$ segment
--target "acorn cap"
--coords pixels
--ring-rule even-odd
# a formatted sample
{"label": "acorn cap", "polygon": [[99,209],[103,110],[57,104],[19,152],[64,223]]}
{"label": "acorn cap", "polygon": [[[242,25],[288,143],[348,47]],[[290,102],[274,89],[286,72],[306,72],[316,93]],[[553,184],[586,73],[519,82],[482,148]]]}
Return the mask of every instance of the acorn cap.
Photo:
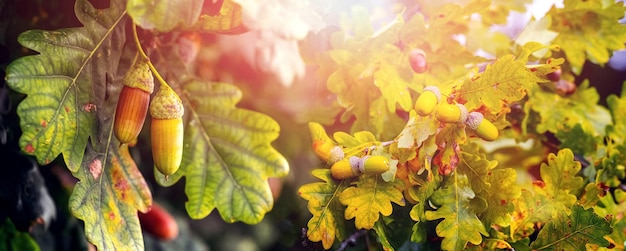
{"label": "acorn cap", "polygon": [[484,119],[484,117],[481,113],[477,112],[471,112],[468,116],[466,122],[467,126],[475,132],[477,136],[484,140],[488,141],[492,141],[497,139],[499,134],[497,127],[492,123],[488,120]]}
{"label": "acorn cap", "polygon": [[478,112],[470,112],[467,117],[467,118],[465,122],[468,127],[473,130],[476,130],[484,118],[484,116],[482,113]]}
{"label": "acorn cap", "polygon": [[441,93],[439,88],[436,86],[426,86],[423,90],[424,92],[429,91],[433,93],[437,98],[437,102],[440,102],[441,97]]}
{"label": "acorn cap", "polygon": [[349,159],[350,165],[352,169],[352,172],[356,175],[362,173],[364,163],[362,158],[354,156],[351,156]]}
{"label": "acorn cap", "polygon": [[460,116],[458,122],[462,122],[466,121],[466,120],[468,116],[468,111],[466,107],[462,104],[458,104],[457,102],[456,106],[459,107],[460,112]]}
{"label": "acorn cap", "polygon": [[161,85],[159,90],[153,98],[150,104],[149,108],[151,116],[156,119],[172,119],[181,118],[184,113],[184,108],[181,100],[175,92],[169,87],[165,85]]}
{"label": "acorn cap", "polygon": [[328,161],[329,164],[332,164],[341,160],[342,159],[344,159],[344,152],[342,148],[343,147],[337,146],[333,146],[330,151],[330,155]]}
{"label": "acorn cap", "polygon": [[154,81],[152,73],[148,65],[148,63],[145,59],[136,57],[134,62],[130,69],[124,76],[122,83],[123,85],[128,87],[137,88],[152,94],[154,89]]}

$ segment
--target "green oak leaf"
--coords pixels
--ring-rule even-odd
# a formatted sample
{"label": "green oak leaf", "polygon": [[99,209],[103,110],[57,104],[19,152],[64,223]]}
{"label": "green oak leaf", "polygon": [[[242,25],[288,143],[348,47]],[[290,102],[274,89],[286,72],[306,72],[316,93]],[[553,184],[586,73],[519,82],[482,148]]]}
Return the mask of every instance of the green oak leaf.
{"label": "green oak leaf", "polygon": [[526,61],[521,58],[517,59],[512,55],[506,55],[499,58],[493,63],[487,66],[484,72],[480,73],[472,72],[468,73],[465,80],[458,90],[458,94],[468,102],[464,104],[468,110],[475,110],[482,106],[486,107],[490,111],[494,113],[499,113],[504,105],[520,100],[526,96],[527,91],[533,87],[537,82],[543,82],[546,81],[534,75],[526,66]]}
{"label": "green oak leaf", "polygon": [[440,207],[433,211],[431,210],[425,212],[425,218],[431,221],[439,219],[443,219],[436,227],[437,236],[444,237],[440,247],[444,250],[463,250],[468,242],[476,245],[481,243],[482,239],[481,234],[487,236],[488,233],[484,226],[470,206],[470,200],[476,197],[469,184],[467,175],[454,174],[445,182],[444,187],[434,192],[431,198],[432,203]]}
{"label": "green oak leaf", "polygon": [[466,142],[467,138],[465,128],[456,124],[447,124],[437,133],[436,142],[437,148],[439,152],[433,160],[434,164],[438,165],[438,171],[440,174],[447,175],[451,174],[457,167],[460,161],[460,156],[461,151],[460,146]]}
{"label": "green oak leaf", "polygon": [[[473,19],[467,20],[468,27],[468,31],[465,35],[467,38],[466,46],[469,51],[474,51],[483,50],[493,55],[498,55],[503,51],[508,51],[511,46],[511,39],[507,35],[500,31],[496,31],[489,26],[486,26],[483,22],[483,20]],[[489,41],[489,43],[485,43],[485,41]]]}
{"label": "green oak leaf", "polygon": [[626,107],[626,82],[624,82],[622,86],[622,91],[619,97],[618,95],[612,94],[607,97],[607,104],[610,110],[612,117],[613,122],[610,129],[607,129],[608,133],[607,133],[616,143],[621,144],[626,143],[626,109],[623,108]]}
{"label": "green oak leaf", "polygon": [[23,132],[19,145],[26,153],[35,155],[39,164],[48,164],[61,154],[68,168],[74,173],[79,169],[89,137],[93,137],[97,133],[96,112],[105,96],[107,74],[115,74],[125,39],[124,27],[125,13],[122,1],[111,1],[110,9],[102,10],[96,9],[86,0],[78,0],[75,5],[76,16],[85,27],[69,28],[53,31],[29,30],[19,35],[18,40],[24,47],[37,51],[39,55],[22,57],[12,62],[7,68],[7,83],[13,90],[28,95],[17,107],[17,112],[20,117],[20,125]]}
{"label": "green oak leaf", "polygon": [[540,169],[541,181],[533,183],[533,192],[523,189],[520,197],[514,200],[515,210],[511,221],[510,230],[511,236],[514,240],[518,238],[524,238],[530,235],[534,231],[532,227],[533,223],[538,222],[545,222],[558,217],[562,214],[568,214],[570,209],[576,202],[578,189],[582,188],[584,183],[583,178],[577,175],[581,168],[580,163],[574,160],[573,153],[568,149],[561,149],[557,155],[550,153],[548,156],[548,164],[542,163]]}
{"label": "green oak leaf", "polygon": [[400,76],[394,65],[386,61],[381,61],[378,70],[374,74],[374,83],[380,90],[387,103],[387,108],[390,113],[396,112],[396,103],[405,111],[409,111],[413,105],[411,96],[408,87],[409,83]]}
{"label": "green oak leaf", "polygon": [[536,191],[546,196],[551,200],[563,203],[569,209],[577,200],[576,192],[583,187],[584,182],[582,177],[577,176],[577,175],[581,168],[580,162],[574,160],[574,155],[570,149],[562,149],[555,155],[551,153],[547,156],[548,163],[542,163],[540,169],[540,174],[545,186]]}
{"label": "green oak leaf", "polygon": [[587,156],[595,154],[599,143],[600,145],[602,141],[602,137],[595,136],[591,134],[584,131],[581,124],[577,124],[572,128],[557,131],[555,135],[561,143],[559,148],[567,148],[571,149],[575,153]]}
{"label": "green oak leaf", "polygon": [[40,249],[38,244],[28,232],[24,232],[18,231],[12,222],[9,218],[5,218],[0,224],[0,250],[22,250],[39,251]]}
{"label": "green oak leaf", "polygon": [[547,223],[540,231],[535,241],[531,243],[532,250],[557,250],[561,251],[580,250],[586,250],[585,245],[594,244],[602,247],[606,247],[610,244],[608,240],[604,239],[604,235],[609,235],[613,230],[610,225],[611,218],[603,218],[594,213],[593,209],[585,209],[579,205],[575,205],[571,211],[571,215],[562,214],[558,217]]}
{"label": "green oak leaf", "polygon": [[321,179],[324,182],[316,182],[303,185],[298,191],[298,194],[304,199],[308,201],[307,209],[311,212],[312,216],[307,225],[307,237],[312,241],[316,242],[321,241],[324,248],[329,249],[334,242],[336,237],[339,239],[343,239],[345,235],[345,226],[343,218],[343,212],[346,208],[339,201],[339,194],[348,187],[348,181],[344,180],[338,182],[332,178],[331,174],[329,169],[315,169],[312,173],[314,177]]}
{"label": "green oak leaf", "polygon": [[[222,0],[219,12],[215,13],[205,13],[205,10],[201,13],[198,21],[193,28],[204,32],[209,32],[229,34],[239,34],[247,31],[247,29],[243,23],[242,6],[232,0]],[[207,3],[205,0],[205,6]]]}
{"label": "green oak leaf", "polygon": [[347,206],[344,216],[346,220],[355,218],[355,225],[357,229],[372,229],[374,225],[379,219],[381,214],[384,216],[390,216],[393,210],[391,202],[401,206],[405,205],[404,198],[401,189],[403,185],[402,181],[398,180],[391,182],[386,182],[378,175],[372,176],[366,175],[361,177],[355,182],[356,186],[351,186],[346,189],[339,195],[339,199],[342,204]]}
{"label": "green oak leaf", "polygon": [[345,157],[356,156],[360,156],[366,150],[372,147],[379,145],[380,143],[371,132],[367,131],[362,131],[354,133],[354,137],[348,134],[340,131],[333,134],[333,137],[338,144],[343,147]]}
{"label": "green oak leaf", "polygon": [[185,192],[188,198],[186,208],[190,217],[194,219],[204,218],[216,208],[226,222],[241,221],[250,224],[255,224],[261,221],[266,213],[273,208],[273,199],[266,178],[284,176],[288,171],[288,165],[284,157],[271,146],[271,142],[279,136],[279,125],[269,117],[260,113],[235,107],[242,95],[240,90],[233,85],[221,83],[209,83],[193,80],[184,84],[181,97],[186,103],[186,120],[184,141],[183,158],[180,169],[166,180],[162,174],[155,172],[157,180],[160,184],[168,186],[177,182],[182,176],[186,177]]}
{"label": "green oak leaf", "polygon": [[329,92],[336,94],[337,105],[342,108],[340,119],[342,123],[355,119],[351,124],[351,132],[368,130],[378,137],[390,138],[396,136],[404,122],[395,112],[397,103],[403,109],[408,111],[411,107],[412,103],[410,92],[410,74],[402,69],[408,69],[408,62],[398,60],[405,57],[404,53],[395,45],[397,24],[401,22],[401,16],[375,34],[368,11],[364,6],[355,6],[346,18],[350,19],[350,23],[342,27],[342,30],[332,33],[329,38],[332,49],[323,52],[316,62],[319,66],[318,77],[325,80]]}
{"label": "green oak leaf", "polygon": [[622,154],[626,151],[626,113],[624,107],[626,107],[626,82],[622,87],[622,92],[620,96],[612,94],[607,99],[607,103],[611,113],[613,122],[607,126],[606,130],[608,138],[605,140],[606,144],[606,155],[601,157],[599,161],[601,164],[595,167],[599,169],[596,176],[597,182],[603,182],[612,187],[617,186],[622,183],[620,180],[626,178],[626,171],[623,164],[626,159],[626,155]]}
{"label": "green oak leaf", "polygon": [[486,226],[491,226],[495,224],[502,227],[509,226],[511,221],[512,215],[515,210],[515,207],[513,201],[521,196],[521,189],[516,183],[517,174],[514,168],[497,168],[488,173],[487,181],[490,185],[488,188],[477,194],[477,197],[485,199],[488,205],[488,209],[478,216],[484,222]]}
{"label": "green oak leaf", "polygon": [[[606,195],[601,197],[597,205],[593,207],[594,211],[601,217],[614,217],[614,219],[611,223],[612,228],[617,230],[622,229],[626,229],[626,218],[620,216],[626,215],[626,192],[620,189],[617,189],[612,192],[606,193]],[[610,236],[613,241],[616,245],[616,249],[622,248],[623,249],[626,242],[626,232],[622,231],[613,231]]]}
{"label": "green oak leaf", "polygon": [[132,17],[133,21],[144,29],[151,30],[155,30],[161,32],[167,32],[178,27],[188,27],[192,25],[199,19],[204,0],[179,0],[175,1],[161,0],[128,0],[126,8],[130,17]]}
{"label": "green oak leaf", "polygon": [[588,183],[585,187],[585,191],[584,193],[581,197],[578,202],[578,204],[582,206],[586,209],[590,207],[596,206],[601,199],[607,194],[606,188],[604,184],[594,183]]}
{"label": "green oak leaf", "polygon": [[[534,42],[539,43],[545,46],[549,46],[552,42],[559,34],[555,32],[548,29],[551,25],[552,21],[550,16],[546,16],[539,20],[533,20],[529,22],[521,33],[516,37],[514,42],[519,46],[523,46],[530,42]],[[539,51],[533,52],[533,57],[542,58],[548,51],[548,47]]]}
{"label": "green oak leaf", "polygon": [[473,192],[479,193],[486,189],[490,189],[491,185],[488,180],[492,170],[498,165],[498,161],[492,160],[488,160],[484,154],[480,152],[478,144],[471,144],[463,148],[461,155],[461,159],[458,171],[468,176]]}
{"label": "green oak leaf", "polygon": [[435,119],[431,116],[418,116],[414,110],[411,110],[409,114],[409,119],[401,133],[397,137],[398,144],[397,145],[398,148],[406,148],[421,147],[423,142],[436,133],[438,124]]}
{"label": "green oak leaf", "polygon": [[381,245],[382,245],[384,251],[393,251],[394,249],[386,232],[384,223],[381,221],[377,221],[374,226],[374,228],[373,228],[377,235]]}
{"label": "green oak leaf", "polygon": [[500,168],[497,161],[493,160],[488,160],[484,154],[480,153],[479,145],[475,144],[471,144],[463,148],[464,152],[462,153],[461,164],[458,169],[458,172],[467,175],[472,189],[476,193],[476,197],[484,200],[488,206],[486,211],[480,213],[479,217],[487,227],[495,224],[502,226],[509,226],[511,219],[511,215],[514,211],[513,200],[521,197],[521,189],[516,183],[517,172],[511,168]]}
{"label": "green oak leaf", "polygon": [[[545,91],[540,88],[534,88],[529,94],[529,98],[525,105],[533,111],[537,112],[541,118],[540,122],[532,125],[535,126],[538,133],[543,133],[547,131],[554,133],[561,131],[565,131],[569,128],[573,128],[577,124],[581,124],[582,130],[587,134],[595,136],[605,135],[605,127],[611,123],[611,116],[607,109],[597,104],[599,100],[599,95],[595,88],[589,87],[589,83],[586,79],[580,86],[578,86],[576,92],[569,96],[563,97],[555,93]],[[525,127],[531,125],[526,124],[521,126]]]}
{"label": "green oak leaf", "polygon": [[427,232],[429,227],[426,223],[425,212],[428,205],[427,199],[438,189],[441,184],[442,180],[441,176],[437,174],[433,175],[433,180],[427,181],[420,180],[421,185],[415,186],[410,187],[408,191],[408,196],[416,203],[411,209],[409,215],[412,220],[416,221],[412,228],[412,232],[410,238],[412,242],[419,243],[424,243],[427,239]]}
{"label": "green oak leaf", "polygon": [[567,209],[561,202],[557,202],[553,200],[549,200],[545,195],[534,193],[522,188],[520,197],[513,201],[515,207],[515,211],[511,220],[510,227],[510,234],[513,241],[523,239],[531,235],[534,231],[533,225],[537,222],[546,222],[555,217],[561,213],[565,213]]}
{"label": "green oak leaf", "polygon": [[[70,197],[69,208],[73,215],[85,222],[85,231],[88,240],[102,250],[144,250],[144,244],[141,229],[137,215],[137,210],[146,213],[152,204],[152,197],[149,188],[129,152],[127,145],[123,145],[117,148],[118,142],[109,140],[111,148],[101,153],[89,151],[91,156],[87,155],[82,167],[72,174],[80,180],[75,187]],[[112,131],[112,126],[108,129]]]}
{"label": "green oak leaf", "polygon": [[587,1],[565,0],[564,3],[565,8],[558,8],[554,7],[546,14],[552,17],[552,21],[551,30],[555,31],[559,34],[554,41],[554,43],[560,45],[571,67],[572,71],[577,75],[581,73],[585,60],[589,60],[593,63],[602,65],[608,62],[612,51],[623,49],[626,38],[626,27],[617,21],[623,17],[626,9],[623,3],[619,2],[611,2],[611,4],[606,4],[607,1]]}

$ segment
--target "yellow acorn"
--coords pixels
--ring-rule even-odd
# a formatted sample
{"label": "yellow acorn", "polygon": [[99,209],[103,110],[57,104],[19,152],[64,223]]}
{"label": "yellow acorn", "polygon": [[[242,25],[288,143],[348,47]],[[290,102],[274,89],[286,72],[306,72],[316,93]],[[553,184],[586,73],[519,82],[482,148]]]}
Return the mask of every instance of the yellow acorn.
{"label": "yellow acorn", "polygon": [[154,82],[152,74],[146,61],[136,57],[131,69],[127,72],[122,81],[123,86],[120,93],[116,109],[114,125],[114,134],[121,143],[128,143],[137,138],[144,124],[150,100],[150,96],[153,92]]}
{"label": "yellow acorn", "polygon": [[338,146],[327,140],[318,139],[314,139],[312,145],[313,150],[316,155],[321,159],[329,164],[332,164],[344,158],[344,153],[342,148]]}
{"label": "yellow acorn", "polygon": [[426,86],[416,101],[415,105],[415,109],[418,114],[422,116],[426,116],[433,112],[433,111],[439,102],[441,96],[439,88],[435,86]]}
{"label": "yellow acorn", "polygon": [[387,158],[383,156],[365,156],[361,158],[359,157],[353,156],[349,158],[341,160],[335,163],[331,167],[331,174],[334,178],[339,179],[344,179],[353,177],[357,176],[361,174],[380,174],[385,172],[389,170],[389,162]]}
{"label": "yellow acorn", "polygon": [[471,112],[468,116],[466,122],[465,122],[470,129],[474,130],[477,136],[484,140],[488,141],[492,141],[498,138],[499,132],[495,125],[488,120],[484,118],[483,114],[476,112]]}
{"label": "yellow acorn", "polygon": [[442,103],[437,106],[435,113],[436,118],[441,122],[446,123],[452,123],[463,122],[466,120],[468,112],[465,106],[461,104],[456,104]]}
{"label": "yellow acorn", "polygon": [[177,171],[182,160],[183,144],[183,123],[182,119],[184,112],[184,108],[181,100],[171,88],[165,85],[161,85],[159,90],[154,97],[150,105],[150,113],[152,117],[151,126],[152,151],[154,163],[158,171],[167,177]]}
{"label": "yellow acorn", "polygon": [[358,175],[359,173],[358,166],[357,162],[361,160],[360,159],[359,157],[352,156],[351,158],[343,159],[335,163],[331,166],[331,174],[333,178],[338,179],[345,179],[353,177]]}
{"label": "yellow acorn", "polygon": [[389,161],[386,157],[382,156],[365,156],[360,160],[362,160],[361,164],[363,165],[359,166],[359,170],[363,173],[368,174],[381,174],[389,170]]}

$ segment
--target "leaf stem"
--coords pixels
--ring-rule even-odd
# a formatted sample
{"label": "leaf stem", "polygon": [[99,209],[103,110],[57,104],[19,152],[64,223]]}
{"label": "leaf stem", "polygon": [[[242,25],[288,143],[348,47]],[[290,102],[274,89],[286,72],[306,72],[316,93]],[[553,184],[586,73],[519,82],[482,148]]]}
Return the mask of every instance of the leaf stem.
{"label": "leaf stem", "polygon": [[152,63],[150,59],[144,51],[139,40],[136,25],[134,22],[132,26],[133,32],[133,37],[137,47],[138,51],[141,55],[143,58],[147,60],[147,63],[150,69],[161,84],[166,86],[171,89],[171,88],[159,73],[155,67]]}

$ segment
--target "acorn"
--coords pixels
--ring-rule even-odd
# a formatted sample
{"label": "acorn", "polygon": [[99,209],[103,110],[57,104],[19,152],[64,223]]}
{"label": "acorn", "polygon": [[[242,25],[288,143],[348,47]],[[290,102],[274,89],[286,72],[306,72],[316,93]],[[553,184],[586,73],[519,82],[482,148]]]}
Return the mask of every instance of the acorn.
{"label": "acorn", "polygon": [[322,126],[316,123],[309,123],[310,130],[312,139],[312,147],[313,151],[318,157],[329,165],[331,165],[343,159],[344,159],[344,155],[343,148],[339,146],[331,139],[326,135]]}
{"label": "acorn", "polygon": [[315,154],[321,159],[331,165],[344,158],[344,153],[342,147],[338,146],[327,140],[315,139],[312,143],[312,147]]}
{"label": "acorn", "polygon": [[386,157],[382,156],[365,156],[360,158],[355,156],[349,157],[351,158],[341,160],[335,163],[331,167],[331,174],[334,178],[339,179],[344,179],[353,177],[357,176],[361,174],[381,174],[389,170],[389,161]]}
{"label": "acorn", "polygon": [[182,119],[184,112],[184,108],[181,100],[175,92],[168,85],[161,85],[159,90],[154,97],[150,104],[150,113],[152,117],[151,124],[151,129],[152,151],[154,163],[158,171],[167,177],[177,171],[182,160],[183,146],[183,123]]}
{"label": "acorn", "polygon": [[415,109],[418,114],[422,116],[426,116],[432,113],[435,108],[440,101],[441,95],[439,88],[435,86],[426,86],[416,101],[415,105]]}
{"label": "acorn", "polygon": [[467,117],[466,124],[470,129],[474,130],[477,136],[484,140],[488,141],[492,141],[498,138],[499,133],[495,125],[488,120],[484,118],[483,114],[478,112],[470,112]]}
{"label": "acorn", "polygon": [[359,169],[362,173],[369,174],[381,174],[389,170],[389,159],[383,156],[364,156],[361,160],[362,165],[360,167],[359,165]]}
{"label": "acorn", "polygon": [[145,121],[150,101],[150,97],[154,88],[154,82],[152,73],[146,61],[136,57],[131,69],[127,72],[122,81],[123,86],[118,99],[115,116],[114,127],[114,132],[117,139],[122,143],[129,143],[136,139],[140,132]]}
{"label": "acorn", "polygon": [[553,82],[556,82],[560,80],[561,78],[562,73],[562,69],[559,67],[552,72],[551,72],[546,75],[547,79]]}
{"label": "acorn", "polygon": [[347,159],[343,159],[335,163],[331,167],[331,175],[336,179],[345,179],[357,176],[359,173],[358,166],[357,162],[360,161],[360,157],[353,156]]}
{"label": "acorn", "polygon": [[442,103],[437,106],[435,113],[436,118],[441,122],[446,123],[451,123],[464,122],[467,118],[468,113],[466,107],[461,104],[456,104]]}
{"label": "acorn", "polygon": [[150,211],[144,213],[138,212],[138,218],[140,222],[141,226],[146,232],[159,239],[165,241],[169,241],[174,239],[178,236],[179,232],[179,227],[174,217],[165,209],[158,204],[159,203],[154,202],[151,207]]}
{"label": "acorn", "polygon": [[418,73],[422,73],[426,72],[428,64],[427,65],[426,53],[422,50],[417,48],[412,50],[409,53],[409,62],[411,67],[414,72]]}

